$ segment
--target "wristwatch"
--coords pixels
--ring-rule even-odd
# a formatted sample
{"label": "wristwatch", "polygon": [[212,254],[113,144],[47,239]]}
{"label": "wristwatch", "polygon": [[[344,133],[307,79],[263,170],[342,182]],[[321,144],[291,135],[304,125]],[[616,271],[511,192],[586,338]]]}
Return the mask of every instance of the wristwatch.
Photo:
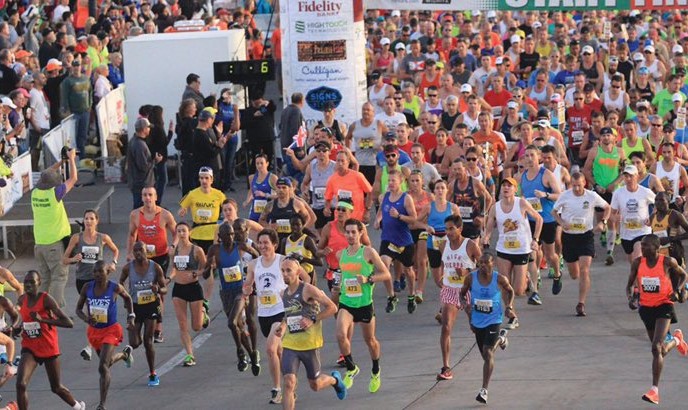
{"label": "wristwatch", "polygon": [[371,284],[373,283],[373,279],[374,273],[370,275],[367,278],[367,282]]}
{"label": "wristwatch", "polygon": [[314,325],[315,324],[317,320],[317,315],[314,314],[309,317],[311,321],[312,321]]}

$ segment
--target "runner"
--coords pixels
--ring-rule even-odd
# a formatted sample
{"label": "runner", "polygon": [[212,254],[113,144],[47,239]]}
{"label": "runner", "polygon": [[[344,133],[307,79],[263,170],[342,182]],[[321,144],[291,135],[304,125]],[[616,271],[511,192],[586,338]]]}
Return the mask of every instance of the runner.
{"label": "runner", "polygon": [[659,252],[661,255],[670,256],[674,258],[680,266],[683,266],[684,258],[684,249],[681,241],[688,238],[688,222],[683,214],[669,207],[669,195],[665,192],[659,192],[655,198],[655,207],[654,211],[650,217],[650,225],[653,234],[660,238],[660,247]]}
{"label": "runner", "polygon": [[[76,315],[88,325],[87,332],[89,343],[95,350],[100,359],[99,367],[100,381],[100,402],[96,410],[104,410],[111,379],[110,368],[116,363],[121,360],[125,362],[126,367],[130,368],[133,361],[133,347],[127,344],[121,353],[114,353],[114,349],[123,341],[123,329],[117,321],[117,296],[121,297],[128,313],[127,322],[127,329],[132,332],[136,315],[133,311],[133,304],[129,294],[122,285],[108,279],[110,274],[115,270],[115,264],[106,265],[102,260],[96,262],[93,267],[94,280],[90,282],[82,288],[76,307]],[[85,304],[87,311],[83,312]]]}
{"label": "runner", "polygon": [[[448,198],[451,198],[452,203],[458,206],[462,219],[462,235],[471,239],[477,240],[480,236],[483,225],[484,213],[491,208],[493,201],[493,197],[480,180],[470,175],[465,165],[461,160],[457,160],[452,165],[452,172],[455,177],[454,183],[449,185]],[[468,162],[476,162],[478,157],[475,152],[468,152],[465,159]],[[436,259],[436,268],[440,267],[439,259]],[[438,219],[438,223],[443,222]]]}
{"label": "runner", "polygon": [[291,410],[295,408],[297,377],[300,363],[304,363],[310,388],[314,391],[319,391],[329,386],[334,388],[338,398],[343,401],[347,395],[347,389],[338,371],[333,371],[330,376],[320,373],[319,349],[323,347],[322,320],[333,316],[337,311],[336,305],[318,288],[300,280],[300,273],[301,269],[298,261],[288,256],[281,261],[280,268],[286,287],[282,293],[282,297],[285,308],[285,319],[275,330],[275,337],[282,338],[283,350],[281,368],[284,378],[284,388],[283,409]]}
{"label": "runner", "polygon": [[[684,356],[688,355],[688,345],[684,340],[682,330],[674,329],[673,337],[669,338],[671,323],[677,323],[676,313],[673,306],[675,301],[682,303],[686,300],[685,284],[687,275],[684,269],[678,265],[675,259],[659,254],[660,242],[658,237],[653,234],[648,234],[641,241],[641,256],[633,260],[631,264],[631,270],[626,287],[626,293],[632,310],[637,307],[652,345],[653,362],[652,367],[652,388],[642,396],[642,400],[659,405],[659,392],[658,388],[660,376],[664,365],[664,358],[673,348],[677,348],[680,354]],[[637,303],[633,292],[635,288],[640,292]]]}
{"label": "runner", "polygon": [[[444,219],[444,230],[446,234],[446,240],[442,240],[439,245],[438,250],[441,254],[441,269],[433,270],[433,275],[435,282],[440,289],[441,315],[441,329],[440,344],[443,364],[440,372],[437,376],[437,380],[452,380],[453,374],[450,365],[451,343],[451,335],[458,312],[470,304],[470,295],[466,301],[466,305],[462,305],[459,295],[462,289],[465,279],[476,266],[476,262],[480,257],[482,253],[478,244],[468,238],[462,236],[462,219],[460,215],[451,214]],[[465,310],[470,319],[470,307]]]}
{"label": "runner", "polygon": [[[423,303],[423,292],[425,288],[428,272],[428,263],[427,240],[428,234],[419,223],[414,223],[411,232],[414,244],[415,242],[414,264],[413,268],[417,274],[417,282],[415,295],[417,304]],[[423,190],[423,178],[420,170],[413,170],[408,179],[409,188],[408,193],[414,201],[414,205],[418,218],[416,222],[423,221],[427,215],[421,216],[422,212],[433,198],[429,191]],[[406,288],[406,278],[402,275],[399,281],[394,281],[395,292],[402,290]]]}
{"label": "runner", "polygon": [[328,179],[335,173],[336,162],[329,158],[329,153],[331,150],[331,145],[326,141],[321,141],[315,144],[316,158],[306,169],[301,187],[301,191],[306,199],[310,199],[310,205],[316,215],[315,227],[319,234],[324,226],[332,219],[332,214],[328,217],[324,216],[325,199],[325,193]]}
{"label": "runner", "polygon": [[187,311],[191,311],[191,328],[197,332],[203,327],[207,327],[209,320],[208,314],[203,307],[203,289],[199,282],[200,277],[206,264],[206,256],[201,247],[192,243],[189,238],[189,225],[184,222],[178,222],[176,229],[178,242],[173,257],[172,271],[168,283],[174,281],[172,292],[173,302],[180,332],[181,343],[186,352],[183,362],[184,367],[194,366],[196,362],[193,353],[192,339],[189,333],[189,327]]}
{"label": "runner", "polygon": [[630,163],[636,167],[638,171],[638,184],[653,191],[653,192],[658,193],[664,191],[661,181],[653,174],[648,172],[646,164],[646,157],[644,152],[634,152],[629,155]]}
{"label": "runner", "polygon": [[[402,174],[395,171],[389,171],[389,190],[380,197],[381,206],[378,211],[374,228],[379,229],[384,225],[381,235],[380,254],[385,266],[389,267],[394,263],[395,272],[401,271],[407,278],[409,291],[407,311],[410,315],[415,311],[417,304],[415,299],[416,277],[413,268],[414,244],[409,225],[415,223],[417,217],[413,199],[401,190]],[[398,300],[392,288],[391,278],[388,285],[385,281],[388,297],[386,312],[391,314],[396,308]]]}
{"label": "runner", "polygon": [[278,176],[268,171],[269,161],[267,155],[260,153],[254,159],[254,165],[256,169],[256,173],[250,176],[251,187],[243,204],[243,207],[247,207],[250,203],[249,219],[257,223],[269,200],[274,199],[273,189],[276,185]]}
{"label": "runner", "polygon": [[[17,374],[17,368],[14,363],[14,359],[16,351],[15,343],[10,330],[21,325],[20,314],[12,302],[3,295],[0,295],[0,320],[2,323],[2,328],[3,332],[0,332],[0,346],[2,349],[0,356],[4,356],[5,360],[1,363],[5,364],[5,368],[0,375],[0,388],[11,378]],[[5,322],[3,313],[7,313],[11,320],[9,327]]]}
{"label": "runner", "polygon": [[[175,228],[176,222],[172,213],[156,204],[157,198],[157,193],[154,187],[144,187],[142,191],[143,206],[130,212],[129,218],[129,234],[127,240],[127,261],[133,260],[133,246],[135,242],[140,241],[144,243],[147,258],[158,264],[162,269],[163,273],[167,278],[170,258],[168,253],[174,249],[174,245],[177,241]],[[158,316],[154,336],[154,343],[164,343],[162,320],[164,315],[164,296],[160,294],[160,312]],[[172,240],[168,241],[168,233]]]}
{"label": "runner", "polygon": [[360,323],[364,340],[369,350],[372,362],[372,369],[369,387],[369,393],[376,393],[381,386],[380,369],[379,363],[381,352],[381,346],[375,335],[376,323],[373,304],[373,292],[375,283],[391,281],[391,276],[387,266],[375,250],[369,246],[362,245],[361,240],[364,232],[363,225],[359,220],[350,219],[345,222],[345,234],[348,247],[338,252],[337,257],[341,267],[341,280],[343,284],[343,292],[339,298],[339,311],[337,317],[337,338],[340,350],[345,359],[346,373],[343,382],[347,389],[351,388],[355,378],[360,372],[360,368],[353,362],[350,336],[352,326],[356,323]]}
{"label": "runner", "polygon": [[[218,243],[217,234],[221,225],[226,223],[233,224],[236,220],[240,219],[238,216],[238,204],[233,198],[227,198],[221,205],[222,218],[218,222],[218,229],[216,231],[214,243]],[[246,227],[247,231],[246,232],[247,235],[251,234],[255,235],[264,228],[257,222],[249,219],[243,219],[243,223]]]}
{"label": "runner", "polygon": [[290,256],[299,262],[310,278],[309,284],[316,286],[316,278],[314,266],[322,266],[322,262],[321,258],[317,256],[317,249],[315,243],[312,238],[303,232],[304,224],[304,219],[299,213],[290,218],[289,222],[291,229],[291,233],[281,241],[278,251],[279,254]]}
{"label": "runner", "polygon": [[[220,296],[223,306],[223,310],[228,319],[227,323],[235,343],[238,361],[237,367],[240,372],[247,370],[249,364],[245,353],[248,352],[254,376],[258,376],[261,370],[257,355],[257,346],[251,343],[249,336],[245,330],[243,315],[248,298],[243,296],[243,261],[240,254],[240,250],[253,255],[254,249],[245,241],[234,241],[235,237],[234,226],[229,224],[221,224],[218,234],[220,240],[220,244],[215,244],[211,247],[207,256],[207,265],[204,277],[210,276],[212,271],[218,270],[220,281]],[[255,332],[255,327],[251,330]]]}
{"label": "runner", "polygon": [[602,231],[610,218],[611,208],[601,196],[595,192],[585,189],[586,183],[584,175],[576,171],[571,178],[571,189],[564,191],[554,204],[551,214],[562,228],[562,251],[563,257],[567,264],[569,274],[573,280],[579,279],[579,299],[576,309],[576,316],[586,316],[585,307],[587,296],[591,286],[590,267],[595,253],[593,227],[595,207],[604,208],[602,220],[598,223],[596,230]]}
{"label": "runner", "polygon": [[661,146],[661,160],[653,164],[651,171],[660,181],[666,193],[668,194],[670,203],[673,209],[682,210],[685,200],[680,194],[680,188],[688,186],[688,174],[683,166],[676,161],[675,156],[675,148],[673,143],[669,142],[664,142]]}
{"label": "runner", "polygon": [[[512,319],[516,317],[513,309],[514,293],[508,278],[493,269],[493,256],[487,252],[478,260],[478,269],[466,277],[459,296],[465,305],[471,304],[470,320],[472,329],[475,335],[477,344],[484,361],[482,387],[476,397],[477,401],[486,404],[488,399],[488,386],[494,367],[494,354],[498,345],[503,351],[508,347],[507,329],[500,330],[503,314]],[[503,300],[506,305],[503,313],[502,308]]]}
{"label": "runner", "polygon": [[59,308],[55,299],[47,293],[38,291],[41,281],[41,275],[36,270],[29,270],[24,278],[24,294],[18,298],[17,304],[20,308],[22,322],[21,327],[17,324],[12,327],[13,335],[22,335],[22,343],[21,358],[17,373],[17,402],[19,409],[24,410],[29,408],[28,393],[28,385],[38,365],[45,365],[46,372],[53,392],[75,410],[86,410],[86,404],[82,401],[76,401],[67,387],[61,384],[60,377],[60,351],[58,341],[57,327],[73,328],[73,321]]}
{"label": "runner", "polygon": [[299,200],[293,196],[292,180],[288,177],[282,177],[277,180],[276,185],[276,190],[277,194],[276,198],[268,203],[260,217],[259,221],[261,225],[275,229],[278,233],[280,241],[289,236],[291,233],[290,219],[295,215],[301,215],[304,221],[304,226],[308,226],[312,222],[316,220],[310,221],[308,206],[303,200]]}
{"label": "runner", "polygon": [[[22,284],[17,280],[13,273],[0,265],[0,302],[5,297],[6,287],[8,285],[17,293],[17,297],[21,296],[24,292]],[[19,355],[15,359],[16,350],[14,347],[14,343],[12,338],[5,339],[0,331],[0,365],[2,363],[12,364],[18,362]],[[0,304],[0,330],[8,328],[4,313],[6,312],[10,315],[13,313],[5,309],[3,303]],[[0,374],[0,386],[6,382],[7,380],[2,381],[2,377]],[[12,351],[10,351],[9,346],[10,340],[12,344]],[[16,367],[13,375],[16,374]]]}
{"label": "runner", "polygon": [[[147,257],[146,244],[141,241],[137,241],[132,248],[134,259],[125,265],[122,270],[119,282],[123,287],[128,278],[129,282],[128,288],[130,295],[134,296],[133,308],[135,315],[134,328],[129,330],[128,335],[129,343],[134,350],[143,343],[149,370],[148,387],[154,387],[160,384],[159,378],[155,371],[155,359],[154,338],[156,324],[160,323],[159,318],[162,314],[162,296],[168,292],[162,267],[153,260]],[[140,334],[143,329],[143,336]]]}
{"label": "runner", "polygon": [[352,217],[367,223],[370,215],[370,209],[372,205],[372,187],[363,174],[355,170],[349,169],[350,159],[350,153],[343,151],[337,154],[336,164],[336,172],[328,179],[325,195],[325,207],[323,212],[325,216],[330,216],[332,211],[332,202],[337,203],[342,200],[350,202],[353,206],[353,212]]}

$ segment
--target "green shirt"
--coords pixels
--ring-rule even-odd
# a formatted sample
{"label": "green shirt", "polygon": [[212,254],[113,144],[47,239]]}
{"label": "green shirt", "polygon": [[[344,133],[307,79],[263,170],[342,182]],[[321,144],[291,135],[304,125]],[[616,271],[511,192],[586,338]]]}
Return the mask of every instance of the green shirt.
{"label": "green shirt", "polygon": [[91,86],[90,79],[83,75],[76,77],[71,75],[64,79],[60,86],[60,102],[62,110],[72,113],[82,113],[90,111],[92,103],[91,92]]}
{"label": "green shirt", "polygon": [[367,283],[362,284],[358,282],[357,275],[361,275],[367,277],[371,275],[373,271],[373,265],[369,263],[365,260],[364,253],[365,247],[361,246],[357,252],[352,257],[348,253],[348,248],[344,249],[340,258],[341,280],[341,292],[339,300],[340,304],[353,308],[359,308],[373,304],[372,294],[375,284]]}
{"label": "green shirt", "polygon": [[[657,114],[663,118],[669,111],[673,109],[673,100],[672,102],[673,93],[670,93],[667,89],[663,89],[663,90],[657,93],[652,101],[653,106],[657,107]],[[678,93],[682,95],[685,102],[686,100],[686,95],[679,91]]]}
{"label": "green shirt", "polygon": [[33,232],[36,245],[49,245],[57,242],[70,235],[71,235],[71,229],[63,201],[58,201],[56,197],[55,188],[44,190],[35,188],[31,194],[31,201],[34,220]]}
{"label": "green shirt", "polygon": [[618,177],[620,160],[618,149],[615,145],[611,153],[606,153],[601,146],[598,146],[596,156],[593,162],[592,170],[593,174],[594,182],[606,188],[610,184]]}

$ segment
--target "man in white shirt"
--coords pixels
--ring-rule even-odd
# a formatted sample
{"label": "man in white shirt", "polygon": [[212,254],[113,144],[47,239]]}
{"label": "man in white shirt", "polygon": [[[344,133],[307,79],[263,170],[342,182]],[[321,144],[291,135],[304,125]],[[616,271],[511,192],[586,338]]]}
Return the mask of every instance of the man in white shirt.
{"label": "man in white shirt", "polygon": [[388,96],[384,98],[383,107],[383,112],[376,114],[375,119],[376,121],[380,121],[385,124],[388,130],[392,130],[396,129],[397,125],[401,123],[407,123],[406,117],[403,113],[399,112],[395,112],[395,104],[394,100],[392,96]]}
{"label": "man in white shirt", "polygon": [[108,78],[109,70],[107,65],[101,65],[96,68],[97,78],[95,82],[94,89],[94,103],[96,104],[109,93],[112,89],[112,85]]}
{"label": "man in white shirt", "polygon": [[29,92],[29,104],[32,110],[32,114],[29,119],[31,124],[30,135],[29,134],[32,163],[32,169],[38,169],[38,164],[40,153],[39,143],[41,139],[50,129],[50,107],[43,90],[47,80],[46,76],[42,72],[38,72],[32,77],[27,79],[27,81],[32,81],[33,85]]}
{"label": "man in white shirt", "polygon": [[53,11],[52,22],[55,23],[62,21],[62,17],[64,12],[71,11],[69,5],[70,1],[68,0],[61,0],[57,6],[55,7]]}

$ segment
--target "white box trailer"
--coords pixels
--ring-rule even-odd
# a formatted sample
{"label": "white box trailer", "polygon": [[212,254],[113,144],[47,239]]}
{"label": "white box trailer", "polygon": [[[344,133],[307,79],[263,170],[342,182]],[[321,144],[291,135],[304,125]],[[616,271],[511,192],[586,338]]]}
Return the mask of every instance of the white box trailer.
{"label": "white box trailer", "polygon": [[[214,84],[213,63],[221,61],[246,60],[246,44],[243,30],[224,30],[217,31],[155,34],[143,35],[126,40],[123,44],[124,71],[126,87],[125,92],[129,136],[134,134],[133,126],[140,106],[147,104],[162,105],[166,127],[170,120],[174,120],[186,85],[186,78],[189,73],[199,74],[201,81],[201,91],[205,97],[212,93],[219,97],[219,91],[231,84]],[[176,152],[171,142],[168,148],[171,156]]]}

